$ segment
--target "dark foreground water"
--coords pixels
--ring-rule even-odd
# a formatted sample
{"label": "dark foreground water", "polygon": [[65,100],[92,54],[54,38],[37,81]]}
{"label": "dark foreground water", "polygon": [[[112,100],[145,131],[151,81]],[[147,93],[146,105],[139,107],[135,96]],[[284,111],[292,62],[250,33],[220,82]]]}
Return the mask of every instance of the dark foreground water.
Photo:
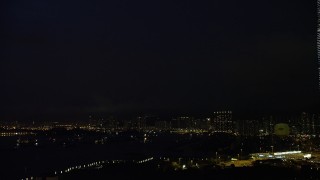
{"label": "dark foreground water", "polygon": [[[62,144],[46,143],[50,141],[41,141],[41,136],[38,136],[39,142],[37,147],[33,143],[16,147],[18,137],[0,137],[0,180],[20,179],[29,177],[44,177],[54,175],[54,172],[60,172],[68,168],[91,163],[96,161],[113,160],[117,159],[122,160],[132,160],[145,159],[151,157],[205,157],[214,157],[217,147],[231,147],[229,142],[222,138],[217,138],[206,140],[206,137],[201,137],[191,140],[189,135],[184,136],[176,135],[164,135],[159,138],[153,138],[151,142],[145,143],[140,139],[124,138],[119,138],[108,141],[104,144],[96,144],[92,141],[84,141],[80,143],[61,145]],[[169,179],[175,178],[182,179],[189,178],[196,179],[201,178],[208,179],[249,179],[249,174],[251,179],[279,179],[279,177],[287,176],[283,179],[320,179],[319,170],[308,167],[298,171],[291,168],[237,168],[221,170],[208,169],[190,170],[181,172],[161,171],[157,169],[158,165],[158,161],[153,161],[154,165],[148,164],[142,166],[134,164],[116,167],[112,166],[104,167],[99,171],[87,169],[72,171],[71,173],[59,174],[59,179],[107,179],[111,177],[117,178],[142,179],[142,177],[154,178]],[[124,137],[131,137],[130,135]]]}
{"label": "dark foreground water", "polygon": [[152,145],[133,141],[129,142],[121,142],[101,145],[89,144],[79,144],[75,146],[66,147],[60,146],[50,146],[40,147],[30,146],[18,148],[13,148],[16,141],[14,137],[0,139],[1,144],[0,149],[0,179],[19,179],[34,176],[42,176],[55,171],[59,171],[68,167],[75,166],[101,160],[122,159],[134,159],[154,155],[161,151],[163,154],[163,146]]}
{"label": "dark foreground water", "polygon": [[92,179],[98,180],[111,179],[149,179],[147,180],[154,179],[207,179],[240,180],[244,179],[249,180],[258,180],[289,179],[293,180],[320,179],[320,173],[316,171],[304,170],[297,170],[293,168],[277,167],[242,167],[234,168],[236,167],[222,168],[205,168],[180,170],[176,171],[172,169],[157,168],[158,161],[151,161],[150,163],[140,164],[125,164],[106,166],[103,168],[98,170],[96,169],[86,169],[60,175],[58,179],[67,180]]}

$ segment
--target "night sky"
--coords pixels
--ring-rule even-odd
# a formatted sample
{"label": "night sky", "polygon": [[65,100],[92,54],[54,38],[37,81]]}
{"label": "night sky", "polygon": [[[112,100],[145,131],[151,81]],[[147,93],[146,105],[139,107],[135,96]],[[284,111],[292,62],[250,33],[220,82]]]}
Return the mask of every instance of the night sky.
{"label": "night sky", "polygon": [[75,1],[35,0],[24,1],[11,0],[1,2],[0,12],[1,16],[0,103],[0,120],[21,119],[77,119],[91,113],[134,113],[138,114],[149,113],[189,114],[208,115],[214,111],[225,109],[240,113],[292,113],[304,111],[316,111],[319,105],[319,98],[316,43],[317,14],[315,0],[249,0],[245,1],[229,0],[191,1],[187,0],[175,1],[154,0],[150,1],[117,0],[113,1],[101,0],[79,0]]}

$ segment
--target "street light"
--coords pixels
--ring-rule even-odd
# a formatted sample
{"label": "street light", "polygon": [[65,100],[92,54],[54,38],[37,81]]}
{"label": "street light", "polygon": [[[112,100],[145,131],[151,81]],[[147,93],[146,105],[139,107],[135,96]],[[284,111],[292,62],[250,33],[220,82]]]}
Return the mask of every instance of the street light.
{"label": "street light", "polygon": [[272,150],[272,154],[273,152],[273,150],[274,146],[271,146]]}
{"label": "street light", "polygon": [[242,149],[240,149],[241,153],[240,152],[240,157],[242,160]]}

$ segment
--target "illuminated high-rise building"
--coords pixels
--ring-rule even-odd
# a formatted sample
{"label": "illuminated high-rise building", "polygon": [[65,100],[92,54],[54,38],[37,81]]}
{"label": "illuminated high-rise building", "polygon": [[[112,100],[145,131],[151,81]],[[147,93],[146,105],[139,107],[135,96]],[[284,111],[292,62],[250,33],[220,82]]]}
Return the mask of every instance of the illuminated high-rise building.
{"label": "illuminated high-rise building", "polygon": [[158,130],[166,130],[171,129],[171,123],[166,121],[156,121],[155,124],[155,128]]}
{"label": "illuminated high-rise building", "polygon": [[219,112],[214,112],[214,116],[211,122],[212,129],[216,132],[228,132],[230,133],[234,131],[232,119],[232,111],[217,111]]}
{"label": "illuminated high-rise building", "polygon": [[175,124],[174,122],[176,128],[181,129],[190,129],[191,125],[192,120],[193,122],[193,117],[183,116],[179,117],[178,116],[175,120]]}
{"label": "illuminated high-rise building", "polygon": [[303,134],[309,134],[311,133],[311,129],[310,116],[308,113],[304,112],[302,112],[300,119],[300,126],[301,130],[300,133]]}
{"label": "illuminated high-rise building", "polygon": [[261,124],[258,120],[241,120],[243,121],[238,121],[238,133],[243,136],[255,136],[259,135],[259,130],[262,130],[261,134],[262,133],[264,133],[263,129],[260,128]]}

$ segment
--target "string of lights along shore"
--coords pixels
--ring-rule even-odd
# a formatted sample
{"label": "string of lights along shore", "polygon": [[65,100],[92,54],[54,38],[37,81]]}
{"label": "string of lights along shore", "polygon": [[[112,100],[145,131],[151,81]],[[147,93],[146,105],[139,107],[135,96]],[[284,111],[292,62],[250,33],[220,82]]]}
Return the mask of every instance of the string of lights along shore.
{"label": "string of lights along shore", "polygon": [[318,59],[318,70],[319,74],[318,78],[319,82],[319,91],[320,89],[320,0],[317,0],[317,9],[318,19],[317,34],[317,43]]}

